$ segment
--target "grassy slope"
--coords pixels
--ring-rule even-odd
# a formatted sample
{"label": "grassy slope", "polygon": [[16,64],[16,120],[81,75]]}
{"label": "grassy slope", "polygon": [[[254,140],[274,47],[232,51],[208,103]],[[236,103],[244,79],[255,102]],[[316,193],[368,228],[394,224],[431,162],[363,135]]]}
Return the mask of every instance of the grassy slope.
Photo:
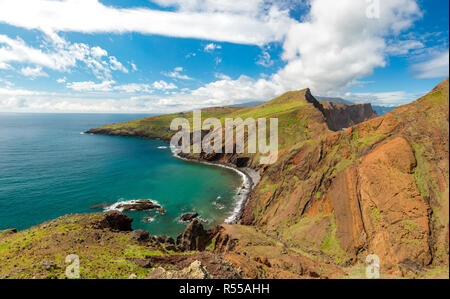
{"label": "grassy slope", "polygon": [[93,224],[101,220],[103,216],[102,214],[89,214],[87,215],[74,215],[62,217],[21,232],[13,234],[0,234],[0,277],[5,278],[65,278],[65,270],[67,266],[65,259],[67,255],[76,254],[80,257],[80,268],[81,278],[128,278],[132,273],[142,278],[147,276],[149,269],[139,267],[129,259],[134,258],[143,258],[147,256],[160,256],[174,254],[155,244],[140,244],[131,238],[130,233],[126,232],[113,232],[107,229],[96,229]]}

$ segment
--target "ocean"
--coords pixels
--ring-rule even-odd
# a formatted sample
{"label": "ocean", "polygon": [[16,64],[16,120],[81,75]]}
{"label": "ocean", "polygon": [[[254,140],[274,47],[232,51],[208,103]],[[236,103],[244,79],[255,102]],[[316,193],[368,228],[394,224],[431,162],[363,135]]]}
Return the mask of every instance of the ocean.
{"label": "ocean", "polygon": [[161,141],[122,137],[89,135],[81,132],[106,124],[121,122],[146,117],[142,115],[104,114],[16,114],[0,113],[0,229],[16,228],[22,230],[41,223],[67,214],[101,212],[106,207],[118,202],[145,199],[157,201],[166,211],[166,215],[160,215],[156,211],[144,212],[125,212],[134,219],[133,229],[144,228],[154,235],[166,235],[174,237],[185,229],[186,224],[178,221],[179,217],[185,212],[197,212],[208,227],[221,223],[232,214],[235,207],[237,194],[242,182],[242,177],[233,170],[184,161],[173,156],[169,145]]}

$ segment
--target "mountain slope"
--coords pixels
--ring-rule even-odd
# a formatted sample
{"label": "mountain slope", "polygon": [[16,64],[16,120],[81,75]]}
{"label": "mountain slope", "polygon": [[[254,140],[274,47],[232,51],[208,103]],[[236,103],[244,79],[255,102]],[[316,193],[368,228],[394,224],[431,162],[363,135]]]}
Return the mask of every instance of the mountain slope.
{"label": "mountain slope", "polygon": [[419,270],[426,266],[448,265],[448,216],[449,180],[448,78],[424,97],[411,104],[400,107],[382,117],[376,118],[345,130],[299,144],[283,155],[276,164],[267,169],[255,190],[244,214],[243,223],[257,226],[291,245],[318,255],[325,255],[329,260],[342,265],[350,265],[358,261],[363,262],[367,255],[374,253],[380,257],[383,269],[394,273]]}

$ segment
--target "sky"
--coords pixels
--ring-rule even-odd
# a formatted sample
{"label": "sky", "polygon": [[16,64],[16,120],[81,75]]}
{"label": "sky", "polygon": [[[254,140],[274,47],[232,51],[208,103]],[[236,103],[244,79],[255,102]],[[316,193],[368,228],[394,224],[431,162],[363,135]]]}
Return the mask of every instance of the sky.
{"label": "sky", "polygon": [[449,62],[449,1],[438,0],[165,0],[0,0],[0,112],[73,113],[166,113],[268,100],[288,91],[309,88],[315,96],[341,97],[356,103],[368,102],[382,106],[396,106],[411,102],[423,95],[448,76]]}

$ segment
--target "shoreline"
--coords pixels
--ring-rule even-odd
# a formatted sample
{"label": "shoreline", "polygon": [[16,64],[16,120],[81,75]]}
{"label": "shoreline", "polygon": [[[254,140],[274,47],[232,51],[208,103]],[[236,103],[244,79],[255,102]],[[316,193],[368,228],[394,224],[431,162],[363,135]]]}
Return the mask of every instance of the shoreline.
{"label": "shoreline", "polygon": [[249,199],[249,197],[254,187],[259,183],[260,177],[257,172],[250,168],[239,168],[232,164],[220,162],[213,162],[198,158],[188,157],[184,156],[180,156],[174,148],[170,147],[171,150],[174,157],[189,162],[193,162],[206,165],[220,167],[229,169],[234,171],[241,176],[243,181],[236,196],[234,208],[232,214],[224,220],[224,223],[229,224],[239,224]]}

